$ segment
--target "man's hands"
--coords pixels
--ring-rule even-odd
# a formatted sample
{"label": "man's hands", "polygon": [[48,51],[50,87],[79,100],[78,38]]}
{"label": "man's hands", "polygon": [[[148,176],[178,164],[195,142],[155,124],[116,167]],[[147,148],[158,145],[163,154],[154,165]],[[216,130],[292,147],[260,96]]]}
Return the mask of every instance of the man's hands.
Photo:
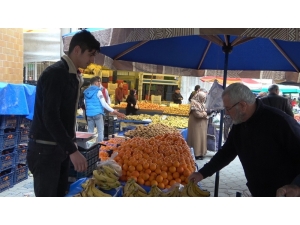
{"label": "man's hands", "polygon": [[296,185],[286,185],[278,189],[276,193],[276,197],[300,197],[300,187]]}
{"label": "man's hands", "polygon": [[200,181],[204,179],[202,174],[198,172],[193,172],[189,177],[188,179],[191,181],[195,182],[193,183],[198,183]]}
{"label": "man's hands", "polygon": [[77,151],[71,154],[70,155],[70,159],[74,166],[75,171],[80,172],[86,171],[88,166],[88,164],[86,159],[77,149]]}

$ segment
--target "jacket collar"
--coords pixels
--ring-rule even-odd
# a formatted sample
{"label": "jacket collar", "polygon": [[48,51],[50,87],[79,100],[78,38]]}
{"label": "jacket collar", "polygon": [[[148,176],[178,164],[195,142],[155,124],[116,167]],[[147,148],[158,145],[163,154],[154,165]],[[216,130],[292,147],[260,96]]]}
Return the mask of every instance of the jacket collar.
{"label": "jacket collar", "polygon": [[72,60],[66,55],[62,56],[62,57],[66,62],[69,68],[69,73],[76,74],[77,74],[77,69],[74,64]]}

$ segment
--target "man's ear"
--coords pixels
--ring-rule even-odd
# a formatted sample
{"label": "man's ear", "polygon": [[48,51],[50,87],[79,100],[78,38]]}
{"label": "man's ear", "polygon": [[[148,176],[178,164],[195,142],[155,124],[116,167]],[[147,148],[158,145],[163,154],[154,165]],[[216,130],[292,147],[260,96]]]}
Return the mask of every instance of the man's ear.
{"label": "man's ear", "polygon": [[76,46],[75,46],[73,51],[76,55],[81,54],[81,49],[79,45],[78,45]]}

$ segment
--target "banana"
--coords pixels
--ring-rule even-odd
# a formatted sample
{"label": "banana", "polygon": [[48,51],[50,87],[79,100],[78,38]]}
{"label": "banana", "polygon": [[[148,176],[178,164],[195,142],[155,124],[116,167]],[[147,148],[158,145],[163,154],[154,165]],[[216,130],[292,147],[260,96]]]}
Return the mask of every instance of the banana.
{"label": "banana", "polygon": [[117,176],[115,171],[113,170],[115,169],[113,169],[108,166],[102,166],[103,169],[105,174],[108,174],[106,175],[112,179],[117,180],[119,179],[119,176]]}
{"label": "banana", "polygon": [[181,189],[180,197],[189,197],[188,193],[187,192],[188,187],[186,184],[182,190]]}
{"label": "banana", "polygon": [[88,197],[86,191],[84,189],[81,193],[82,197]]}
{"label": "banana", "polygon": [[99,174],[97,170],[94,170],[93,173],[94,176],[97,180],[105,182],[114,182],[117,180],[110,177],[106,176],[105,175],[101,173]]}
{"label": "banana", "polygon": [[191,185],[193,191],[197,196],[202,197],[208,197],[210,196],[210,192],[201,190],[198,186],[197,184],[193,183]]}
{"label": "banana", "polygon": [[134,185],[138,188],[139,191],[147,195],[147,193],[140,185],[135,182],[135,180],[132,181],[134,181]]}
{"label": "banana", "polygon": [[95,187],[91,187],[91,189],[93,193],[94,197],[112,197],[112,196],[101,191]]}
{"label": "banana", "polygon": [[171,197],[180,197],[181,193],[180,192],[179,186],[176,186],[174,189],[173,196]]}
{"label": "banana", "polygon": [[189,197],[200,197],[196,194],[198,193],[195,193],[193,187],[192,188],[193,183],[191,182],[190,181],[187,185],[187,193]]}
{"label": "banana", "polygon": [[135,197],[149,197],[148,194],[145,193],[139,190],[138,190],[135,195]]}

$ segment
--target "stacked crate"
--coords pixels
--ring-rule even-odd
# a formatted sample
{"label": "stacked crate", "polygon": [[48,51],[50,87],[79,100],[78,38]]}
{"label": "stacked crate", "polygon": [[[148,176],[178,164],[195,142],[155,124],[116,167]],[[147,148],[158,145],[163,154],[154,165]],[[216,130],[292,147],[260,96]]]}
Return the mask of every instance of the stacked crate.
{"label": "stacked crate", "polygon": [[18,123],[18,116],[10,115],[1,115],[0,118],[0,192],[10,188],[14,185],[14,178],[15,170],[14,172],[15,162],[15,149],[17,145],[18,137],[17,129]]}
{"label": "stacked crate", "polygon": [[31,123],[31,120],[28,119],[24,116],[19,116],[17,130],[18,136],[18,140],[17,145],[15,149],[15,169],[14,180],[14,184],[16,184],[24,180],[28,179],[28,168],[26,159],[27,155],[28,143],[29,137],[29,131]]}
{"label": "stacked crate", "polygon": [[114,116],[104,116],[104,138],[107,138],[108,140],[109,135],[113,135],[114,133]]}

